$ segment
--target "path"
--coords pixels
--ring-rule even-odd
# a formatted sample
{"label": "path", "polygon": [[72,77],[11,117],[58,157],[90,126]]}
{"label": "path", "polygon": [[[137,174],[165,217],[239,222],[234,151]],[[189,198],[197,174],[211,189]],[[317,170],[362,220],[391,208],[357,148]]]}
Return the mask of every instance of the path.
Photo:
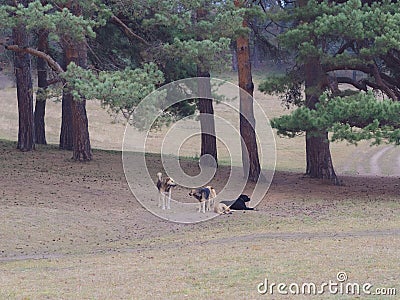
{"label": "path", "polygon": [[400,149],[398,146],[388,145],[375,147],[377,146],[362,145],[355,149],[348,157],[342,166],[341,171],[343,174],[350,173],[355,173],[359,175],[368,176],[400,176]]}
{"label": "path", "polygon": [[[350,238],[371,237],[379,237],[386,236],[391,237],[396,236],[400,236],[400,229],[388,229],[384,230],[370,230],[341,232],[289,232],[273,233],[275,232],[249,234],[208,240],[209,241],[190,242],[190,246],[200,246],[220,244],[222,245],[227,244],[245,242],[251,243],[257,240],[265,239],[286,240],[293,240],[328,239]],[[133,248],[118,249],[112,250],[102,250],[92,253],[83,253],[83,255],[90,255],[114,253],[114,252],[123,253],[139,252],[157,249],[157,250],[178,249],[185,245],[181,242],[176,242],[166,243],[164,242],[153,245],[140,246]],[[7,257],[0,257],[0,262],[7,262],[27,260],[52,259],[60,259],[71,256],[70,254],[58,254],[55,253],[51,254],[22,255]],[[74,254],[75,257],[78,254]]]}

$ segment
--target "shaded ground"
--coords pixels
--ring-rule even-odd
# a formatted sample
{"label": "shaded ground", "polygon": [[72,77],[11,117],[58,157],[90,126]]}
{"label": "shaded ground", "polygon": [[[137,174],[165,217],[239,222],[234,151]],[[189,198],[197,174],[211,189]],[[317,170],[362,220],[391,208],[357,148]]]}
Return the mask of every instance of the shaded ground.
{"label": "shaded ground", "polygon": [[[15,144],[0,141],[0,298],[19,299],[166,299],[198,298],[207,299],[249,299],[257,296],[256,286],[267,276],[274,281],[294,282],[334,280],[338,271],[346,271],[352,280],[369,281],[380,287],[397,287],[400,262],[400,226],[399,179],[395,177],[343,177],[346,186],[337,187],[306,178],[297,173],[277,172],[269,192],[254,212],[237,212],[199,224],[185,225],[166,222],[154,216],[142,208],[129,191],[122,170],[120,152],[95,151],[94,161],[83,164],[70,161],[71,153],[57,150],[54,146],[40,147],[33,153],[22,153],[15,150]],[[159,165],[157,156],[153,156],[149,165],[155,172]],[[196,169],[196,165],[187,160],[185,167]],[[187,191],[183,189],[175,192],[184,195]]]}

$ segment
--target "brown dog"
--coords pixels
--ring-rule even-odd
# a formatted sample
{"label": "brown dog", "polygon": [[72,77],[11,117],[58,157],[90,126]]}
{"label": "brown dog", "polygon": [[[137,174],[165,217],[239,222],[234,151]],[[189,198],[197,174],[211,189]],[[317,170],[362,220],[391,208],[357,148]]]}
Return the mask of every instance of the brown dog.
{"label": "brown dog", "polygon": [[216,204],[214,208],[214,212],[221,215],[224,214],[231,214],[231,210],[230,209],[226,204],[222,203],[217,203],[219,204]]}
{"label": "brown dog", "polygon": [[200,203],[199,208],[199,212],[201,212],[205,213],[206,210],[211,212],[211,209],[214,209],[214,199],[216,196],[216,192],[214,188],[210,186],[205,186],[207,187],[196,188],[198,189],[192,189],[189,193],[190,196],[192,196],[197,199]]}
{"label": "brown dog", "polygon": [[172,178],[168,177],[167,177],[163,179],[162,177],[162,173],[158,172],[157,175],[158,177],[157,186],[159,193],[159,207],[162,207],[163,210],[168,209],[170,209],[171,195],[172,188],[176,186],[176,184]]}

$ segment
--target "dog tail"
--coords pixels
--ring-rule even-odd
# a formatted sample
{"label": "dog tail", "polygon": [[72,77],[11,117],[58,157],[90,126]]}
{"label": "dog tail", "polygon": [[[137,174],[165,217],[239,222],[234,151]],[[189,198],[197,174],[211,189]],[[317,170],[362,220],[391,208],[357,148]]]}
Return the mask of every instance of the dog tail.
{"label": "dog tail", "polygon": [[210,192],[211,190],[211,196],[212,198],[216,198],[217,196],[215,189],[211,187]]}
{"label": "dog tail", "polygon": [[211,186],[206,186],[206,190],[207,188],[210,192],[211,199],[212,198],[216,198],[217,196],[215,189]]}
{"label": "dog tail", "polygon": [[158,175],[157,176],[160,181],[162,180],[162,173],[160,172],[156,174]]}

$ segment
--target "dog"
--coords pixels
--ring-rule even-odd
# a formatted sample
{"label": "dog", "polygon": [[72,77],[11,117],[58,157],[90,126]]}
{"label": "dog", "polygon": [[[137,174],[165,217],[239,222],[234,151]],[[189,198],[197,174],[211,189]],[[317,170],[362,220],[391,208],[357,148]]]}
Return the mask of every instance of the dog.
{"label": "dog", "polygon": [[230,209],[226,204],[222,203],[218,203],[214,208],[214,212],[220,215],[225,214],[230,214],[232,213]]}
{"label": "dog", "polygon": [[156,174],[158,178],[157,184],[157,188],[159,192],[159,205],[157,205],[163,209],[163,210],[168,209],[170,209],[171,195],[172,190],[176,185],[176,184],[172,178],[168,177],[167,177],[163,179],[162,177],[162,173],[160,172]]}
{"label": "dog", "polygon": [[205,213],[206,210],[209,211],[214,208],[214,199],[216,196],[216,192],[214,188],[210,186],[205,186],[207,187],[196,188],[198,189],[193,189],[189,192],[189,196],[193,196],[195,198],[200,202],[199,207],[199,212],[201,212]]}
{"label": "dog", "polygon": [[247,207],[246,202],[250,202],[250,198],[246,195],[242,194],[235,200],[231,201],[221,201],[221,203],[223,203],[230,207],[230,209],[235,210],[254,210],[254,208]]}

